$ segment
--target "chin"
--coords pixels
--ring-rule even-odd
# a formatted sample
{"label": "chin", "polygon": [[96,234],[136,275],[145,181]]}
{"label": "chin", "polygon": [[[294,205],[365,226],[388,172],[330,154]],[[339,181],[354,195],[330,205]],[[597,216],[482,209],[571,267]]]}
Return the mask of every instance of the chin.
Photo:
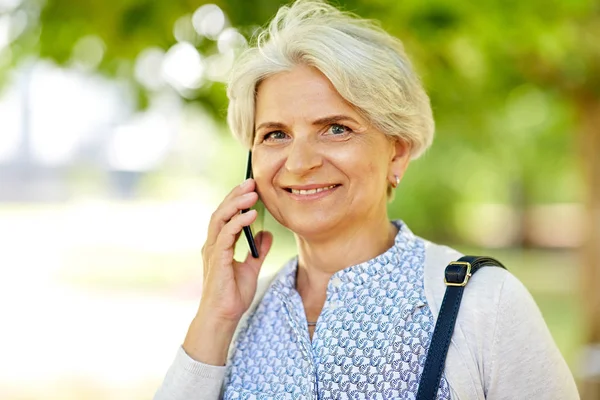
{"label": "chin", "polygon": [[337,229],[339,229],[341,224],[344,220],[343,213],[339,213],[339,209],[335,214],[330,212],[295,213],[295,215],[288,215],[278,220],[281,224],[290,230],[295,234],[299,236],[308,238],[313,237],[317,237],[325,234],[330,235]]}

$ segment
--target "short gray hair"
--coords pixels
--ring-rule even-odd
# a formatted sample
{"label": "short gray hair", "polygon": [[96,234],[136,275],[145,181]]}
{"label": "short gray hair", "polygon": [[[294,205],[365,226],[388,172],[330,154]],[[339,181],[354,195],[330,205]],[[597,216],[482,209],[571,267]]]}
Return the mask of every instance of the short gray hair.
{"label": "short gray hair", "polygon": [[323,1],[317,0],[298,0],[289,6],[281,7],[269,25],[257,35],[255,44],[243,52],[232,69],[227,92],[229,98],[228,123],[234,135],[247,147],[251,149],[254,138],[255,106],[256,90],[261,81],[280,72],[289,71],[298,65],[308,65],[316,68],[327,77],[342,97],[356,108],[375,127],[387,135],[407,142],[411,147],[411,158],[417,158],[430,146],[433,139],[434,123],[429,99],[419,79],[406,55],[401,41],[388,34],[373,21],[362,19],[353,14],[341,11]]}

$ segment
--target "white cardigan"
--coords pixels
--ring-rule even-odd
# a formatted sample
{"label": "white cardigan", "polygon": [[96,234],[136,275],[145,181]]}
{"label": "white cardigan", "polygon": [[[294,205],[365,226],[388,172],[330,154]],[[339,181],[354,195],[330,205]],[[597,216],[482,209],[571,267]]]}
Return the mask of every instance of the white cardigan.
{"label": "white cardigan", "polygon": [[[484,267],[473,277],[466,286],[446,362],[445,375],[451,390],[452,400],[490,400],[511,399],[575,400],[579,398],[574,380],[564,360],[554,342],[537,306],[528,291],[512,274],[502,268]],[[206,365],[191,359],[180,347],[175,359],[153,400],[215,400],[219,398],[226,367]],[[463,256],[455,250],[426,241],[424,288],[429,306],[436,319],[446,288],[443,280],[446,264]],[[256,307],[270,283],[271,279],[261,279],[255,300],[246,316]]]}

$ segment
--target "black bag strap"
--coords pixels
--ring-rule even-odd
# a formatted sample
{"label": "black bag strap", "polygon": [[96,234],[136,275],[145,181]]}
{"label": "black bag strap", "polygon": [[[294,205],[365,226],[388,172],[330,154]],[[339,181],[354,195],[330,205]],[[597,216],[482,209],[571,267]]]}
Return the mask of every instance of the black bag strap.
{"label": "black bag strap", "polygon": [[464,256],[448,265],[445,270],[445,277],[444,281],[447,287],[441,306],[426,359],[424,369],[420,381],[416,400],[432,400],[436,397],[455,324],[464,290],[471,276],[483,266],[493,266],[505,268],[499,261],[488,257]]}

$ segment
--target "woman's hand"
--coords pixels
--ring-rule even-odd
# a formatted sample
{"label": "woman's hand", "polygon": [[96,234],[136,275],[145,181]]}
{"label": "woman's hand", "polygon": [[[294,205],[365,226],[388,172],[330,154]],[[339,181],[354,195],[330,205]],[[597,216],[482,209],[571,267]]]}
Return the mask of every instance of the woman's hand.
{"label": "woman's hand", "polygon": [[258,196],[255,190],[255,182],[250,178],[232,190],[213,214],[210,221],[207,239],[202,251],[204,270],[203,279],[203,289],[201,306],[214,317],[224,321],[230,321],[237,324],[242,315],[249,307],[255,295],[258,275],[263,262],[272,242],[272,235],[264,233],[257,240],[261,245],[258,259],[252,257],[249,252],[244,262],[238,262],[234,260],[234,246],[241,233],[244,226],[249,226],[257,218],[257,212],[253,210],[240,214],[241,210],[250,208],[257,202]]}
{"label": "woman's hand", "polygon": [[203,267],[203,284],[202,297],[197,314],[188,331],[183,347],[188,355],[198,361],[214,365],[224,365],[231,340],[242,315],[249,307],[255,295],[259,271],[272,243],[272,236],[266,232],[262,232],[257,240],[260,244],[258,260],[249,253],[244,262],[234,261],[234,246],[244,226],[249,226],[257,217],[256,210],[251,210],[245,213],[240,213],[241,210],[250,208],[258,199],[254,180],[248,179],[231,191],[212,215],[209,225],[207,240],[202,249]]}

